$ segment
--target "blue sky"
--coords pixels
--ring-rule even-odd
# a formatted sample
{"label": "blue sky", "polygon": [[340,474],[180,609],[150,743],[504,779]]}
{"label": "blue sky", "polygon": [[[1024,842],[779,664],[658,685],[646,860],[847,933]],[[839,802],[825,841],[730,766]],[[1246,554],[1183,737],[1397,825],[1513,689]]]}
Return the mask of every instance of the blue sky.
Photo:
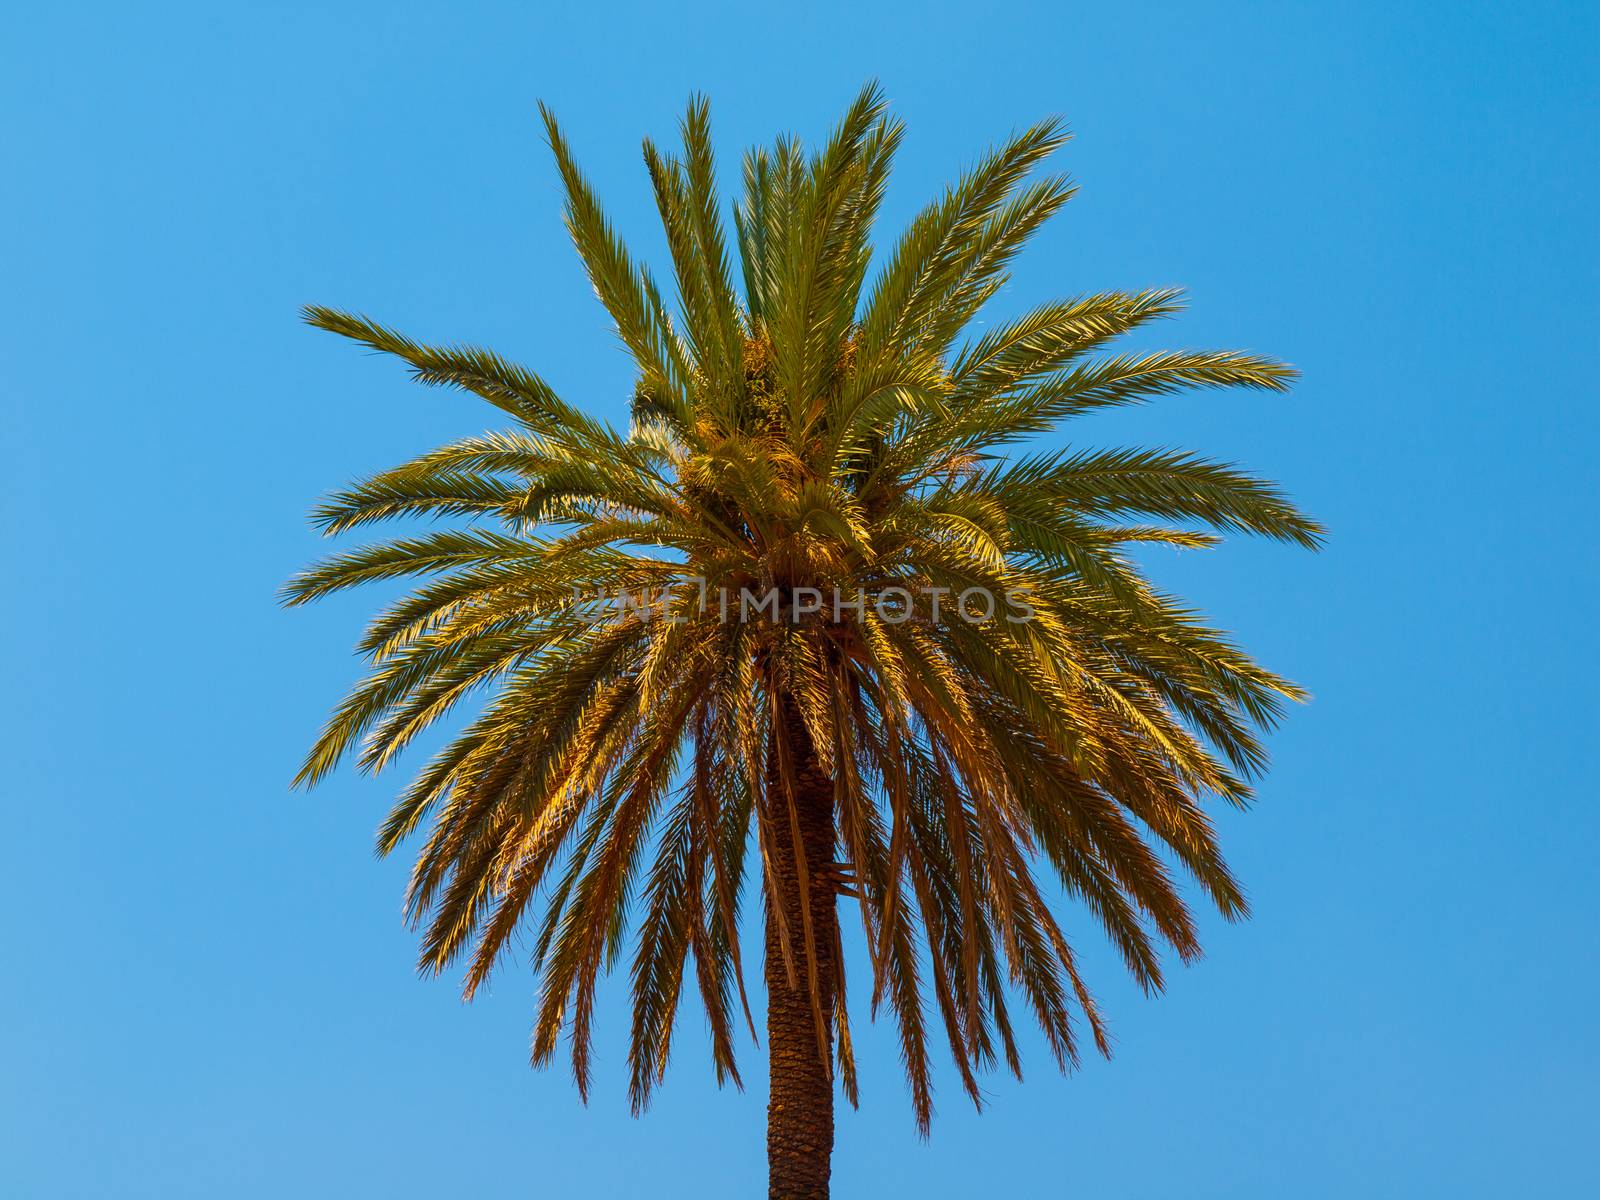
{"label": "blue sky", "polygon": [[625,234],[658,255],[638,140],[669,137],[691,89],[709,92],[722,159],[783,129],[820,137],[865,78],[879,77],[910,128],[882,226],[890,231],[991,140],[1045,113],[1064,113],[1079,136],[1060,158],[1084,189],[1023,261],[994,313],[1093,288],[1185,284],[1194,304],[1162,341],[1267,350],[1305,371],[1292,397],[1187,397],[1073,427],[1074,440],[1194,446],[1278,478],[1333,531],[1322,555],[1248,544],[1152,560],[1152,570],[1316,695],[1272,740],[1276,764],[1254,811],[1221,820],[1258,915],[1242,926],[1207,923],[1209,955],[1150,1000],[1125,981],[1082,913],[1068,912],[1117,1035],[1117,1056],[1058,1079],[1034,1038],[1025,1083],[995,1076],[979,1117],[944,1071],[932,1142],[917,1141],[887,1027],[865,1033],[863,1108],[840,1119],[835,1195],[1253,1197],[1584,1194],[1600,1185],[1592,1154],[1597,995],[1593,673],[1596,252],[1596,9],[1584,4],[685,6],[29,5],[0,38],[0,377],[5,558],[0,883],[0,1191],[21,1197],[751,1196],[762,1182],[763,1068],[750,1049],[748,1094],[716,1091],[692,1009],[667,1086],[644,1121],[627,1116],[618,988],[603,1009],[596,1098],[581,1108],[566,1073],[526,1067],[531,981],[514,967],[470,1007],[447,981],[419,981],[398,909],[405,863],[373,861],[370,836],[399,777],[342,776],[310,796],[285,787],[323,712],[355,675],[350,646],[372,596],[282,613],[276,587],[320,549],[303,516],[320,491],[495,420],[486,406],[408,386],[399,370],[296,323],[306,301],[357,307],[424,338],[480,340],[536,367],[572,400],[617,417],[630,378],[560,229],[555,175],[536,131],[535,100],[552,103]]}

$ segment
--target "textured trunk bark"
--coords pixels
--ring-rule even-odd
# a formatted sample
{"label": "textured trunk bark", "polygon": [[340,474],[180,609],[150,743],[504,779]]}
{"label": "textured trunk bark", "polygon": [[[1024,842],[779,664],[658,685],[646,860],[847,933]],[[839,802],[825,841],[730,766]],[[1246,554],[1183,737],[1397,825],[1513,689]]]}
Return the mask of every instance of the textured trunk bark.
{"label": "textured trunk bark", "polygon": [[[767,1025],[770,1077],[768,1120],[769,1200],[827,1200],[834,1135],[832,1066],[833,1010],[835,995],[836,896],[834,875],[835,833],[832,784],[820,766],[805,727],[789,703],[783,711],[796,783],[795,812],[790,813],[775,744],[770,748],[767,767],[768,817],[773,884],[766,889],[765,979],[768,1003]],[[816,990],[822,1012],[826,1053],[819,1043],[807,958],[803,903],[809,906],[816,971]],[[798,986],[792,988],[785,962],[775,904],[780,905],[786,922]],[[807,879],[803,887],[795,846],[797,825]]]}

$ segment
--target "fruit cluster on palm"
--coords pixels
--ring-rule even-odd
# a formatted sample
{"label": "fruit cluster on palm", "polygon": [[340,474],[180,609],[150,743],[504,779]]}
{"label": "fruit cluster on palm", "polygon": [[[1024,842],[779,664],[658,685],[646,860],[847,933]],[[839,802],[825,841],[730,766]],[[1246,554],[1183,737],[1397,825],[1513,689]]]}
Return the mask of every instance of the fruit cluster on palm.
{"label": "fruit cluster on palm", "polygon": [[[579,1089],[587,1092],[598,979],[625,960],[632,985],[631,1100],[640,1109],[665,1072],[681,997],[692,989],[706,1012],[716,1077],[739,1081],[735,1044],[751,1019],[739,930],[752,895],[763,904],[772,1196],[827,1195],[835,1087],[853,1101],[857,1085],[839,914],[853,912],[865,950],[857,993],[892,1016],[918,1125],[931,1115],[930,1042],[942,1040],[974,1101],[983,1069],[1020,1069],[1015,1022],[1031,1017],[1063,1068],[1107,1036],[1050,900],[1057,891],[1083,904],[1146,989],[1161,987],[1160,946],[1187,960],[1200,951],[1175,870],[1186,872],[1225,917],[1246,904],[1219,851],[1205,805],[1243,802],[1265,759],[1257,736],[1298,693],[1144,578],[1128,547],[1212,545],[1221,530],[1315,546],[1320,531],[1272,486],[1230,466],[1167,450],[1031,450],[1026,443],[1076,414],[1204,386],[1283,390],[1293,373],[1277,361],[1238,352],[1109,353],[1110,342],[1180,307],[1173,290],[1097,294],[1046,304],[960,341],[1020,247],[1074,192],[1064,178],[1031,176],[1065,137],[1054,122],[1029,128],[989,153],[918,216],[873,272],[870,234],[903,129],[868,87],[816,153],[787,138],[747,155],[730,238],[717,195],[706,104],[690,103],[680,159],[644,150],[672,258],[676,306],[618,240],[549,112],[544,122],[565,188],[567,225],[595,289],[638,369],[630,429],[621,432],[565,402],[538,376],[481,348],[425,346],[359,316],[312,307],[310,322],[402,359],[421,382],[464,389],[503,410],[510,427],[438,449],[331,496],[315,517],[330,535],[392,518],[454,517],[452,524],[337,554],[294,579],[287,594],[297,604],[370,581],[419,576],[415,589],[376,617],[359,646],[372,669],[331,718],[299,777],[315,783],[351,752],[376,771],[469,696],[481,709],[402,794],[378,837],[382,853],[421,839],[406,901],[430,972],[461,965],[469,997],[524,932],[541,982],[532,1059],[550,1061],[565,1032]],[[927,599],[971,593],[1027,596],[1028,619],[973,620]],[[808,589],[854,597],[905,589],[907,610],[794,603]],[[777,593],[772,617],[734,619],[712,597]],[[650,596],[652,620],[606,597]]]}

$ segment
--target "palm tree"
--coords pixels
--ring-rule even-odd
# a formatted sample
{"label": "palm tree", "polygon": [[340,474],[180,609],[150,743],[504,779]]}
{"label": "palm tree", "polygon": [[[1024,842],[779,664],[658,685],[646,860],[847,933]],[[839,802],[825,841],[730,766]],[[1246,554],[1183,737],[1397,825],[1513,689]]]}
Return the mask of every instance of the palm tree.
{"label": "palm tree", "polygon": [[1041,306],[956,346],[975,313],[1003,286],[1010,257],[1075,191],[1064,178],[1029,175],[1066,137],[1055,121],[1033,126],[990,152],[914,220],[869,282],[870,232],[903,130],[870,85],[816,154],[788,137],[746,155],[734,225],[741,290],[719,210],[706,102],[689,103],[680,160],[643,147],[676,275],[677,311],[615,235],[549,110],[542,111],[577,251],[638,372],[626,434],[562,401],[540,377],[481,348],[426,346],[362,317],[315,306],[307,321],[405,361],[418,381],[470,391],[506,413],[510,429],[450,444],[332,495],[313,516],[328,535],[392,518],[451,517],[455,522],[334,555],[290,582],[286,601],[298,605],[362,583],[420,575],[416,589],[377,615],[359,645],[372,670],[329,719],[296,782],[315,784],[350,752],[376,772],[471,694],[484,698],[479,712],[402,794],[377,837],[381,855],[421,837],[406,900],[426,973],[461,965],[469,998],[524,929],[541,982],[531,1058],[547,1064],[566,1029],[577,1088],[587,1097],[597,979],[631,950],[630,1100],[642,1111],[666,1068],[686,973],[706,1010],[715,1076],[739,1084],[735,1033],[751,1019],[738,932],[749,892],[763,899],[771,1197],[827,1196],[835,1089],[857,1098],[838,899],[855,901],[873,1009],[892,1012],[918,1129],[933,1113],[928,1042],[938,1029],[975,1104],[979,1072],[1001,1063],[1020,1074],[1013,1006],[1026,1005],[1062,1070],[1077,1063],[1084,1034],[1106,1053],[1103,1022],[1051,907],[1047,886],[1085,904],[1145,990],[1162,988],[1161,944],[1188,961],[1201,951],[1172,868],[1185,870],[1227,919],[1247,913],[1204,806],[1244,803],[1265,760],[1258,736],[1299,693],[1142,576],[1129,547],[1214,545],[1221,530],[1316,546],[1321,531],[1268,482],[1189,453],[1138,449],[1009,451],[1073,415],[1203,386],[1284,390],[1294,372],[1274,360],[1236,352],[1107,353],[1110,341],[1180,308],[1174,290],[1089,295]]}

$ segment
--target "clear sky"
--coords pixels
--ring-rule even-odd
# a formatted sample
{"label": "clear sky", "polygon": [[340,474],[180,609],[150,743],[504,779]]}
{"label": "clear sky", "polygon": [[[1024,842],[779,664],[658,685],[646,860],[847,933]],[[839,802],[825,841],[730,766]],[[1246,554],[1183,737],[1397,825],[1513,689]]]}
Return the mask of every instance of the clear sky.
{"label": "clear sky", "polygon": [[1154,1000],[1139,996],[1081,913],[1068,912],[1117,1035],[1116,1057],[1061,1080],[1033,1037],[1026,1082],[994,1077],[979,1117],[944,1070],[932,1142],[917,1141],[887,1026],[864,1031],[864,1105],[840,1118],[836,1196],[1388,1197],[1600,1194],[1594,1157],[1597,1036],[1594,551],[1597,10],[1592,4],[642,5],[44,5],[12,12],[0,40],[0,360],[5,646],[0,665],[0,1194],[24,1197],[749,1197],[763,1188],[764,1067],[748,1048],[749,1093],[716,1092],[693,1008],[661,1098],[640,1122],[626,1113],[621,988],[605,993],[596,1099],[581,1108],[565,1071],[527,1068],[532,984],[519,966],[468,1007],[449,981],[419,981],[399,908],[405,862],[374,862],[370,837],[400,776],[339,778],[309,796],[285,786],[324,712],[356,674],[350,648],[372,595],[285,614],[274,591],[320,549],[303,516],[320,491],[495,421],[488,406],[408,386],[399,369],[296,323],[306,301],[357,307],[424,338],[480,340],[538,368],[574,402],[621,415],[629,374],[560,228],[555,175],[536,130],[535,100],[552,103],[625,234],[658,256],[639,138],[669,138],[691,89],[708,91],[723,162],[783,129],[820,137],[866,78],[878,76],[910,128],[883,225],[891,230],[994,137],[1055,111],[1079,134],[1060,159],[1084,189],[1022,262],[996,313],[1083,290],[1186,284],[1194,306],[1161,340],[1275,352],[1305,371],[1292,397],[1187,397],[1073,427],[1077,440],[1192,446],[1279,478],[1333,533],[1323,555],[1249,544],[1152,560],[1152,570],[1316,695],[1272,740],[1276,763],[1254,811],[1221,820],[1258,915],[1240,927],[1207,922],[1209,954]]}

